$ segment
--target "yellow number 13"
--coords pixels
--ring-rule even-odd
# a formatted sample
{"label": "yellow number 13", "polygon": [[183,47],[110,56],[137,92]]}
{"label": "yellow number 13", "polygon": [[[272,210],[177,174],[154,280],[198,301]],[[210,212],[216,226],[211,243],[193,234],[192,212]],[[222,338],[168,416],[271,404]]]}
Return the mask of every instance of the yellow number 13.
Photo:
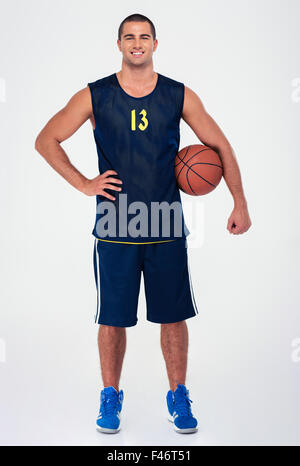
{"label": "yellow number 13", "polygon": [[[148,124],[148,120],[146,117],[147,113],[146,110],[143,109],[139,114],[139,115],[143,115],[141,117],[141,121],[144,123],[139,123],[138,128],[142,131],[143,131],[147,128]],[[131,111],[131,127],[132,131],[135,131],[136,129],[136,111],[135,109]]]}

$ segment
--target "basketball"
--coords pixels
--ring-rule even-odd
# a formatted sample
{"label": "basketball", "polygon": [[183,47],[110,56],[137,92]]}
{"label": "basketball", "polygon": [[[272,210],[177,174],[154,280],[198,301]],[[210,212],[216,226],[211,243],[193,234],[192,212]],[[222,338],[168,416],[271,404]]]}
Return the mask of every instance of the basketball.
{"label": "basketball", "polygon": [[178,152],[175,159],[175,172],[177,184],[180,189],[187,194],[194,196],[198,196],[207,194],[215,189],[219,183],[223,175],[223,165],[218,153],[209,147],[203,145],[197,144],[185,147]]}

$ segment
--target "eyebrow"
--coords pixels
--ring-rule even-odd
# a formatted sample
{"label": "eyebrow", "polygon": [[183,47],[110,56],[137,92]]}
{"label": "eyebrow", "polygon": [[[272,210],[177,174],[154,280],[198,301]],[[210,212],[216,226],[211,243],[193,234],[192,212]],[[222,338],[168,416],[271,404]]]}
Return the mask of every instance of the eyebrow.
{"label": "eyebrow", "polygon": [[[125,33],[124,38],[129,37],[134,37],[134,34],[126,34]],[[146,33],[142,34],[140,34],[140,36],[144,36],[151,37],[151,35]]]}

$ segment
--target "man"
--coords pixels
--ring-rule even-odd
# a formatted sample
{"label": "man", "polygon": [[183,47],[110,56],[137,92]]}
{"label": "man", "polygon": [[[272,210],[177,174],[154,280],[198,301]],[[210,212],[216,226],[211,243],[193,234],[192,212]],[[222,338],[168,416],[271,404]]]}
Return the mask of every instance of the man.
{"label": "man", "polygon": [[[181,210],[181,200],[174,173],[174,161],[179,145],[179,122],[182,117],[202,142],[218,151],[223,161],[225,180],[234,200],[234,208],[228,220],[227,229],[232,235],[246,232],[251,225],[238,166],[230,144],[218,126],[205,110],[199,97],[184,84],[153,71],[153,56],[158,44],[154,25],[146,16],[135,14],[124,19],[120,26],[117,44],[123,56],[121,71],[97,80],[75,94],[63,109],[50,120],[37,137],[35,147],[48,163],[74,187],[89,196],[96,196],[97,212],[94,230],[94,270],[97,289],[97,308],[95,320],[99,327],[98,342],[103,386],[97,427],[101,432],[114,433],[119,431],[124,390],[118,390],[126,344],[126,328],[137,324],[137,306],[141,273],[143,271],[147,304],[147,320],[161,324],[161,345],[170,385],[166,398],[168,410],[176,431],[181,433],[196,432],[198,423],[191,411],[189,393],[185,385],[188,347],[188,332],[185,320],[198,314],[189,276],[186,237],[188,233]],[[91,122],[97,147],[100,175],[88,180],[70,162],[60,143],[70,137],[89,118]],[[160,203],[179,207],[179,216],[170,210],[168,219],[156,216],[149,210]],[[138,209],[140,214],[133,217]]]}

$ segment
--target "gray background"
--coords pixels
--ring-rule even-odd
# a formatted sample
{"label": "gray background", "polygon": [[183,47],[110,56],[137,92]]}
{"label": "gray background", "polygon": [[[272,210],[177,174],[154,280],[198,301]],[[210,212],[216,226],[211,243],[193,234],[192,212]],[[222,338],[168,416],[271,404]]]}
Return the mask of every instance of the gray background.
{"label": "gray background", "polygon": [[[299,130],[300,101],[299,28],[300,1],[290,0],[222,0],[101,2],[95,0],[75,1],[1,1],[0,28],[1,63],[0,74],[1,159],[1,236],[0,417],[1,445],[290,445],[299,443],[300,332],[298,271],[299,251]],[[118,25],[126,16],[137,12],[149,16],[156,26],[159,44],[154,56],[154,70],[184,83],[198,93],[206,108],[228,137],[237,155],[253,226],[245,235],[231,236],[225,228],[234,203],[224,180],[213,193],[197,200],[181,195],[188,214],[190,268],[199,315],[188,321],[190,341],[187,385],[200,426],[198,434],[185,436],[175,433],[168,422],[165,400],[168,384],[159,342],[159,325],[146,322],[144,291],[141,287],[138,326],[128,329],[128,340],[121,385],[125,392],[122,431],[116,436],[106,436],[95,431],[101,384],[96,343],[97,326],[93,323],[96,299],[92,260],[95,200],[78,192],[53,171],[34,149],[35,137],[50,117],[66,104],[73,94],[90,82],[121,69],[121,54],[116,45]],[[97,175],[97,159],[90,121],[63,145],[72,162],[89,178]],[[190,128],[181,121],[181,147],[200,142]]]}

